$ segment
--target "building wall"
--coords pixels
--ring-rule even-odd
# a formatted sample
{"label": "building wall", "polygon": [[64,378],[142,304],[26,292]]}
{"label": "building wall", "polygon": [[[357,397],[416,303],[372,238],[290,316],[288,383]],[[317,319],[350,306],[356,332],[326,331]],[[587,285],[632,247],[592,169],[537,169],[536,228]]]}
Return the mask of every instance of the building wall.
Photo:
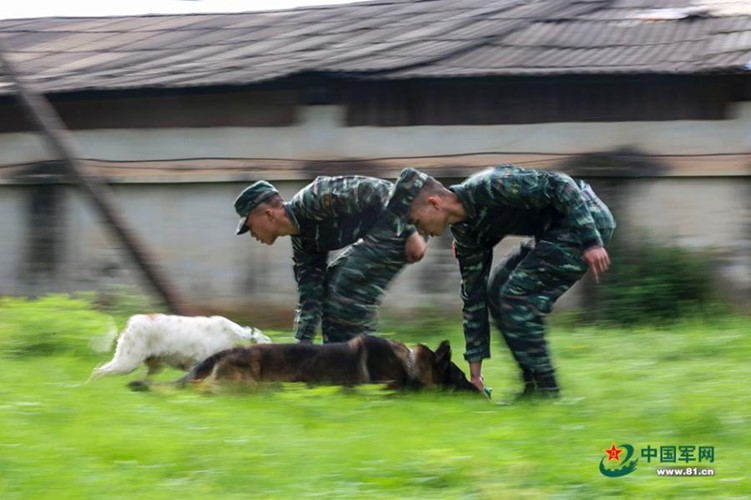
{"label": "building wall", "polygon": [[[532,167],[555,168],[574,155],[628,149],[652,155],[660,169],[596,173],[595,184],[606,182],[603,198],[613,207],[625,238],[639,238],[646,233],[694,248],[712,248],[721,261],[721,272],[736,294],[751,304],[751,125],[751,102],[736,104],[730,120],[614,123],[561,123],[534,125],[378,127],[344,127],[344,110],[337,106],[299,107],[296,125],[289,127],[86,130],[73,132],[86,157],[107,164],[120,208],[179,290],[194,306],[252,312],[277,309],[289,317],[296,298],[288,240],[268,248],[247,237],[233,236],[236,219],[231,202],[246,184],[262,175],[277,184],[287,198],[319,172],[310,161],[369,160],[361,164],[346,164],[345,171],[394,178],[403,166],[418,166],[442,177],[456,180],[490,163],[515,160]],[[28,211],[34,186],[7,174],[13,167],[52,159],[39,137],[29,133],[0,134],[0,249],[0,294],[35,294],[61,290],[102,289],[115,284],[138,284],[140,277],[120,247],[77,190],[62,184],[57,223],[64,228],[57,239],[56,265],[30,276],[29,247],[32,236]],[[424,307],[460,308],[458,269],[449,249],[449,236],[432,239],[425,261],[408,267],[398,278],[383,305],[389,309]],[[308,165],[304,168],[244,169],[244,164]],[[582,295],[574,290],[561,301],[560,307],[575,307]],[[517,242],[512,239],[497,249],[496,259]],[[176,168],[155,172],[146,166],[163,164]],[[394,158],[387,168],[380,169],[377,159]]]}
{"label": "building wall", "polygon": [[680,178],[654,180],[646,179],[632,181],[634,185],[621,218],[629,221],[628,234],[635,239],[648,237],[657,241],[676,244],[689,249],[706,251],[718,267],[717,273],[725,295],[735,301],[751,304],[751,177],[734,179]]}
{"label": "building wall", "polygon": [[[237,127],[85,130],[72,132],[85,157],[136,168],[131,162],[174,162],[197,158],[205,168],[226,160],[262,162],[268,160],[313,161],[396,158],[406,162],[426,163],[421,157],[475,155],[487,153],[513,158],[522,155],[552,155],[549,161],[553,162],[570,155],[628,148],[652,155],[697,156],[675,164],[693,175],[697,166],[704,173],[719,175],[743,173],[748,175],[751,149],[751,102],[733,104],[728,120],[696,120],[608,123],[558,123],[521,125],[370,127],[345,127],[345,109],[339,106],[315,106],[299,107],[296,124],[289,127]],[[38,135],[31,133],[0,134],[0,165],[15,165],[54,159]],[[145,171],[131,175],[129,179],[137,182],[150,174]],[[311,174],[296,172],[297,177]],[[740,155],[730,159],[722,155]],[[242,177],[242,172],[234,172],[236,177]]]}
{"label": "building wall", "polygon": [[[125,218],[137,231],[182,296],[199,309],[245,312],[250,315],[274,313],[288,319],[289,327],[296,298],[289,239],[283,238],[271,247],[260,244],[247,235],[233,235],[237,219],[231,204],[245,183],[210,183],[205,184],[124,184],[115,187],[117,201]],[[633,182],[627,202],[604,199],[613,206],[616,218],[629,223],[619,226],[620,238],[639,239],[646,235],[695,248],[711,248],[721,264],[720,272],[737,296],[749,303],[751,298],[751,201],[751,181],[722,178],[668,178],[616,182]],[[41,275],[32,280],[24,271],[31,264],[26,261],[29,230],[24,227],[25,205],[32,191],[27,186],[3,186],[0,201],[4,216],[0,218],[3,234],[14,234],[20,237],[0,239],[0,294],[34,295],[54,291],[105,290],[117,285],[141,286],[141,276],[104,224],[77,190],[64,186],[64,247],[55,273],[45,281]],[[427,257],[422,262],[410,266],[397,278],[384,302],[385,311],[439,308],[445,311],[460,311],[458,267],[450,251],[450,236],[446,234],[429,242]],[[558,307],[564,309],[578,306],[582,296],[578,288],[563,297]],[[297,181],[277,182],[283,196],[288,197],[305,184]],[[494,253],[496,261],[519,242],[521,238],[507,238]]]}

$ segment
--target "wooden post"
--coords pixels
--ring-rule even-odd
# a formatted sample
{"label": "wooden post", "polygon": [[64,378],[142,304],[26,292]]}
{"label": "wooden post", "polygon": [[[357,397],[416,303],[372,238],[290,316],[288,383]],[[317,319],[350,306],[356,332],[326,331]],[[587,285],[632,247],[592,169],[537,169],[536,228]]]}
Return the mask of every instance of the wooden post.
{"label": "wooden post", "polygon": [[155,264],[155,260],[150,256],[143,243],[139,241],[135,232],[130,229],[118,211],[111,188],[81,160],[83,156],[78,145],[48,100],[40,93],[35,91],[17,69],[0,40],[0,63],[6,76],[13,84],[24,109],[34,124],[45,136],[56,157],[62,161],[73,179],[90,199],[122,243],[154,289],[163,299],[170,310],[176,314],[186,314],[182,301]]}

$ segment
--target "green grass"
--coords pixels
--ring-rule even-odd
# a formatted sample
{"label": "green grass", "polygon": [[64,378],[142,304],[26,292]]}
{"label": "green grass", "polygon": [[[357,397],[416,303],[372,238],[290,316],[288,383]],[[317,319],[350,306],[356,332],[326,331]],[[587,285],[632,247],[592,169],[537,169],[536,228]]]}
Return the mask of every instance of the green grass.
{"label": "green grass", "polygon": [[[328,387],[312,389],[292,385],[273,391],[213,394],[164,388],[148,393],[131,393],[124,385],[144,372],[85,383],[94,365],[110,358],[110,353],[96,353],[89,346],[108,329],[109,316],[91,309],[87,301],[53,297],[36,301],[2,300],[0,308],[0,498],[198,498],[210,495],[225,498],[363,497],[370,498],[602,498],[609,496],[655,498],[688,497],[739,498],[748,496],[751,438],[749,434],[751,319],[727,318],[714,324],[685,322],[663,330],[644,328],[633,331],[554,324],[550,339],[565,395],[559,402],[510,406],[497,404],[519,389],[513,362],[495,333],[492,359],[485,362],[485,381],[494,388],[494,400],[432,393],[397,395],[370,386],[351,391]],[[605,478],[597,468],[612,442],[632,444],[635,448],[680,445],[714,446],[715,458],[713,465],[716,477],[658,478],[654,472],[658,464],[641,459],[636,472],[621,478]],[[409,343],[420,341],[434,347],[442,338],[450,338],[460,365],[463,346],[459,324],[437,321],[385,326],[388,334]],[[121,327],[126,316],[123,311],[114,318]],[[180,374],[172,370],[159,378],[170,379]],[[270,332],[279,341],[286,339],[281,332]]]}

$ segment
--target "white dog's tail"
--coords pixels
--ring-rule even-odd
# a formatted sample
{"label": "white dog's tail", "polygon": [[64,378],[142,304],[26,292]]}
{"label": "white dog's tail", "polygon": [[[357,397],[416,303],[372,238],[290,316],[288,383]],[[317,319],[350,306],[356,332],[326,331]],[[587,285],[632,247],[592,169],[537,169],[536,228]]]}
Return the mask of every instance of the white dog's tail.
{"label": "white dog's tail", "polygon": [[[137,369],[144,360],[139,350],[133,348],[131,336],[128,333],[130,329],[135,328],[139,320],[137,316],[132,316],[128,321],[124,329],[117,335],[118,341],[116,349],[112,360],[105,364],[100,364],[92,371],[89,380],[112,374],[124,374],[129,373]],[[115,336],[117,332],[115,325],[113,321],[111,326],[115,327],[114,332],[111,329],[108,335]]]}
{"label": "white dog's tail", "polygon": [[94,351],[100,353],[109,352],[118,335],[117,326],[113,317],[109,315],[106,327],[106,331],[91,339],[90,345]]}

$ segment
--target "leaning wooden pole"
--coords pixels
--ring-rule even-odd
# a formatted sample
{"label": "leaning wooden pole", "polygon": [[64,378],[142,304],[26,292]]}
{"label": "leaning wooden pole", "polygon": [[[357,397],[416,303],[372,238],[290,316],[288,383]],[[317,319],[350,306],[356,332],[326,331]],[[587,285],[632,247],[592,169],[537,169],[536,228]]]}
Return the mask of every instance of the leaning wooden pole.
{"label": "leaning wooden pole", "polygon": [[92,201],[122,243],[154,289],[163,299],[170,310],[176,314],[185,314],[184,305],[155,264],[155,260],[150,256],[145,247],[118,212],[111,188],[81,160],[83,156],[78,145],[48,100],[41,93],[36,92],[15,66],[4,47],[0,42],[0,64],[8,80],[13,84],[24,109],[34,124],[45,136],[56,157],[63,162],[72,178]]}

